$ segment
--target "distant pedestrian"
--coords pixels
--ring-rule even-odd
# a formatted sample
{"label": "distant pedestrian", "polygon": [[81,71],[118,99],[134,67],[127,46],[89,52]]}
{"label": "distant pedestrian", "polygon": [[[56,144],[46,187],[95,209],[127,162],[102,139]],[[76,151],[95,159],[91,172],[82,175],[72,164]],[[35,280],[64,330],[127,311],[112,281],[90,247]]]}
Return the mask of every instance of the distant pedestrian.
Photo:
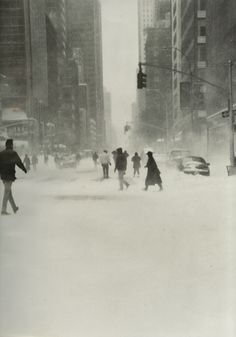
{"label": "distant pedestrian", "polygon": [[112,158],[113,156],[114,166],[116,163],[117,151],[115,150],[113,151],[112,152]]}
{"label": "distant pedestrian", "polygon": [[27,171],[30,171],[31,166],[31,162],[29,156],[26,154],[24,158],[23,162],[25,166]]}
{"label": "distant pedestrian", "polygon": [[48,163],[49,157],[47,153],[44,153],[44,164],[47,165],[48,165]]}
{"label": "distant pedestrian", "polygon": [[81,156],[79,152],[77,152],[76,155],[76,166],[79,166],[81,160]]}
{"label": "distant pedestrian", "polygon": [[147,154],[148,155],[148,159],[147,163],[145,167],[148,169],[147,174],[147,176],[145,182],[145,190],[148,190],[148,187],[151,185],[155,185],[156,183],[159,187],[161,192],[163,190],[162,181],[161,177],[160,176],[161,173],[158,167],[154,158],[153,159],[153,154],[150,150]]}
{"label": "distant pedestrian", "polygon": [[118,173],[118,175],[120,187],[120,190],[123,190],[123,185],[125,185],[127,189],[129,187],[129,183],[124,179],[124,176],[126,172],[127,163],[127,159],[126,155],[122,152],[122,148],[118,148],[117,151],[117,155],[116,160],[115,171],[114,169],[115,173],[117,169]]}
{"label": "distant pedestrian", "polygon": [[2,209],[1,214],[4,215],[10,215],[7,211],[7,206],[8,202],[10,203],[14,213],[18,211],[19,207],[17,206],[16,206],[12,193],[12,184],[15,180],[16,179],[15,174],[15,167],[16,165],[22,170],[26,173],[27,173],[27,171],[25,167],[18,154],[13,149],[13,140],[9,138],[6,142],[6,149],[0,152],[0,173],[4,186],[4,192],[2,204]]}
{"label": "distant pedestrian", "polygon": [[132,160],[133,164],[133,167],[134,171],[133,175],[135,178],[136,172],[139,178],[140,172],[140,170],[139,172],[141,165],[141,158],[136,151],[135,153],[131,160]]}
{"label": "distant pedestrian", "polygon": [[94,161],[94,166],[97,167],[98,161],[99,156],[98,156],[97,152],[94,152],[92,155],[93,163]]}
{"label": "distant pedestrian", "polygon": [[36,171],[37,169],[38,162],[38,158],[36,154],[33,154],[32,156],[31,163],[32,161],[33,170]]}
{"label": "distant pedestrian", "polygon": [[110,158],[110,157],[107,150],[105,150],[104,149],[103,154],[100,155],[99,159],[103,169],[103,177],[104,179],[108,179],[109,177],[109,165],[111,165]]}
{"label": "distant pedestrian", "polygon": [[57,153],[54,155],[54,162],[56,167],[59,168],[60,164],[60,159]]}

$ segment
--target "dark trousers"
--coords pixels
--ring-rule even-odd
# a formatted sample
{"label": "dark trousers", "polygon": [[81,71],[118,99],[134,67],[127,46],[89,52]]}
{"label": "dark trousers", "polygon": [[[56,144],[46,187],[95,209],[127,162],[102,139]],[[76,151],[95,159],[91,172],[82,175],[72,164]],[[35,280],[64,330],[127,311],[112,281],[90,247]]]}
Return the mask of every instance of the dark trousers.
{"label": "dark trousers", "polygon": [[106,178],[104,179],[109,178],[109,164],[102,164],[103,172],[103,177]]}
{"label": "dark trousers", "polygon": [[134,176],[135,176],[137,172],[138,177],[140,173],[139,171],[139,167],[135,167],[134,170]]}

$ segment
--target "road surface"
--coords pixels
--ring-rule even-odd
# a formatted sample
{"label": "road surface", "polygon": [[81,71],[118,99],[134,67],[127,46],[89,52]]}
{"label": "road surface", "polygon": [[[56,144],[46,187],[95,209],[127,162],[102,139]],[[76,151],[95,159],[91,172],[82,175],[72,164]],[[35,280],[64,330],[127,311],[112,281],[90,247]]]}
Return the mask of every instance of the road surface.
{"label": "road surface", "polygon": [[111,180],[101,181],[101,169],[95,170],[90,163],[83,162],[78,170],[57,170],[52,166],[48,168],[41,167],[38,172],[25,176],[18,173],[19,179],[13,186],[20,209],[19,214],[0,218],[0,337],[164,337],[236,337],[235,314],[236,245],[235,204],[236,178],[213,173],[210,178],[186,176],[177,172],[168,172],[163,168],[164,193],[160,193],[156,187],[143,192],[145,173],[143,169],[141,177],[131,180],[131,186],[127,191],[119,192],[116,175],[112,174]]}

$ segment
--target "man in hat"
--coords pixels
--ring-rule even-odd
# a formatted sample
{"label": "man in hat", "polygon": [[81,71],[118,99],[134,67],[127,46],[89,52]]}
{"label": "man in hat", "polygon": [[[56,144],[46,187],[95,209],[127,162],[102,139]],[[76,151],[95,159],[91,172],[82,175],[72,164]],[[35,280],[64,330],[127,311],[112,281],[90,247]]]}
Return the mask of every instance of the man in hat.
{"label": "man in hat", "polygon": [[10,215],[7,211],[7,203],[10,202],[12,208],[14,213],[16,213],[19,209],[16,205],[13,197],[11,187],[16,178],[15,175],[15,167],[16,165],[22,170],[26,173],[27,173],[27,171],[19,156],[16,151],[13,150],[13,140],[9,138],[6,142],[6,146],[5,150],[1,151],[0,154],[0,173],[4,186],[4,192],[2,204],[2,209],[1,214],[4,215]]}

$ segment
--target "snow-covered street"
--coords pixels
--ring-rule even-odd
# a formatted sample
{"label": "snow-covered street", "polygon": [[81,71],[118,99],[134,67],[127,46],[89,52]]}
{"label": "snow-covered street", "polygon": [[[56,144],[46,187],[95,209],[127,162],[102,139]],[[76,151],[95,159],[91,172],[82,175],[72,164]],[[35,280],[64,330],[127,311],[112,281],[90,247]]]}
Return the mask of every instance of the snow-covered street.
{"label": "snow-covered street", "polygon": [[0,337],[160,337],[232,337],[236,335],[235,317],[236,313],[236,291],[235,287],[236,267],[236,214],[235,203],[236,179],[213,169],[211,177],[187,176],[181,173],[162,170],[164,193],[159,193],[157,188],[150,188],[148,192],[143,191],[145,175],[144,169],[141,177],[133,179],[129,190],[119,191],[117,177],[112,171],[110,180],[101,180],[101,169],[94,170],[91,162],[82,162],[78,170],[56,170],[53,166],[40,168],[38,172],[27,175],[17,173],[19,178],[12,188],[20,208],[19,214],[0,218]]}

